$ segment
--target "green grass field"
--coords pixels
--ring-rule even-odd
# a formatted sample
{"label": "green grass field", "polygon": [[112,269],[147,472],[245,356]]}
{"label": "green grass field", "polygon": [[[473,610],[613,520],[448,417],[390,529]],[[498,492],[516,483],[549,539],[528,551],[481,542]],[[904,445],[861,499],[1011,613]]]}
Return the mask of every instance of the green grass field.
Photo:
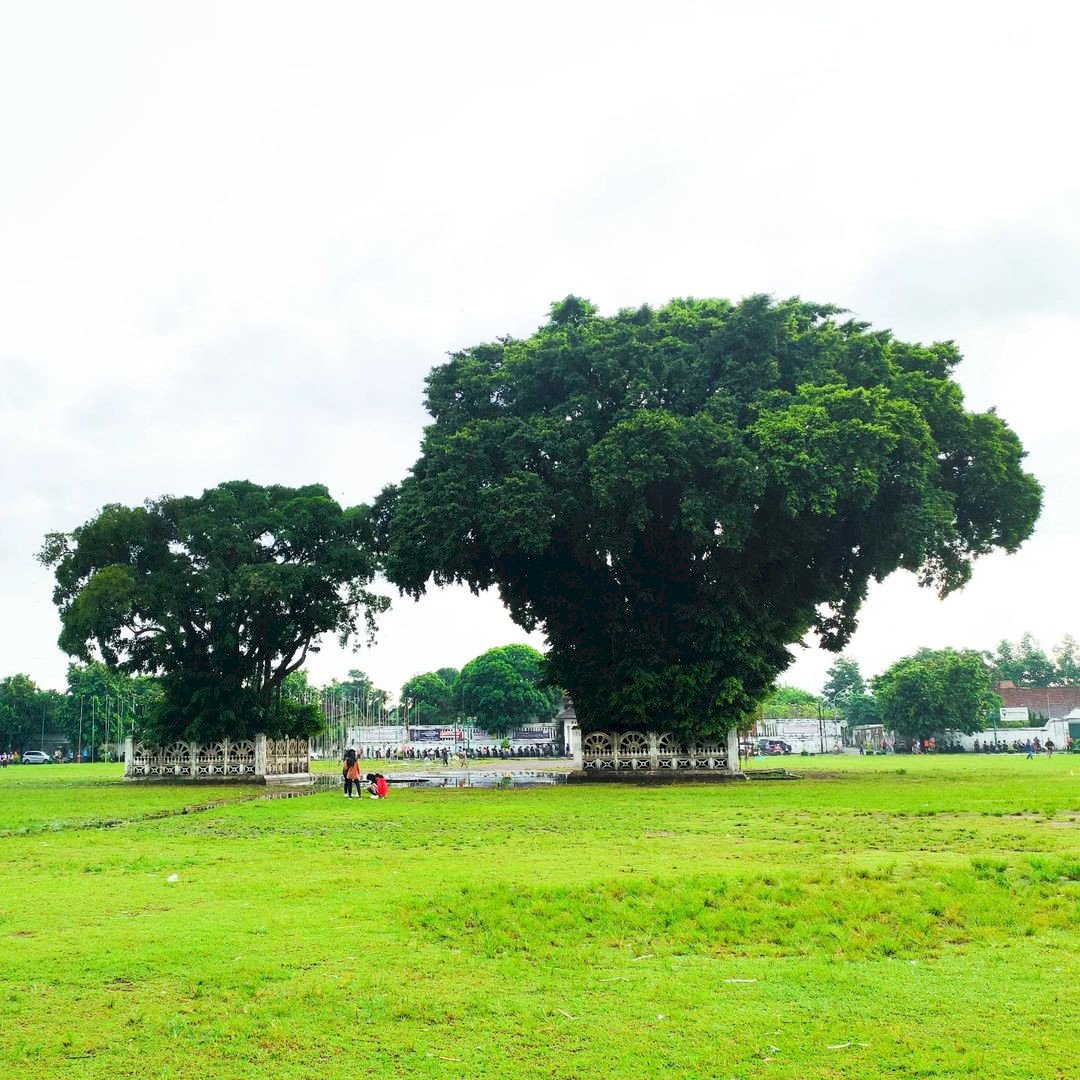
{"label": "green grass field", "polygon": [[[395,790],[386,802],[346,800],[334,792],[283,800],[242,799],[250,792],[118,784],[119,767],[19,767],[0,771],[0,1066],[3,1076],[42,1077],[415,1077],[1080,1077],[1080,757],[1045,759],[959,757],[786,759],[801,779],[647,789],[608,784],[511,790]],[[179,814],[226,797],[241,801]]]}

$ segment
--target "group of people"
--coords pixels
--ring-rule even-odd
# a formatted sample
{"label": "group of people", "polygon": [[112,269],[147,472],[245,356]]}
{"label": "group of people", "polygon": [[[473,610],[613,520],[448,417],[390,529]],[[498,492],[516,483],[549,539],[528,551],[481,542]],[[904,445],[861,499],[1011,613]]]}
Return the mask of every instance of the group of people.
{"label": "group of people", "polygon": [[876,748],[873,740],[869,740],[858,747],[860,755],[864,755],[869,752],[882,754],[895,753],[895,745],[890,745],[886,739],[882,739],[880,745]]}
{"label": "group of people", "polygon": [[452,748],[448,745],[422,746],[407,745],[392,747],[382,746],[362,747],[363,756],[370,760],[415,760],[432,762],[441,761],[447,765],[452,760],[468,760],[540,758],[560,756],[557,746],[552,742],[518,746],[505,747],[494,745]]}
{"label": "group of people", "polygon": [[[1040,753],[1045,752],[1049,758],[1060,748],[1050,738],[1043,741],[1036,737],[1032,739],[1023,740],[1015,739],[1010,742],[1004,740],[992,742],[988,740],[982,743],[977,738],[973,745],[973,751],[977,753],[1025,753],[1030,760]],[[1064,748],[1065,752],[1072,753],[1074,749],[1074,739],[1068,735]]]}
{"label": "group of people", "polygon": [[376,799],[382,799],[387,797],[389,788],[388,781],[382,773],[367,773],[365,777],[361,779],[359,759],[355,748],[348,748],[345,753],[342,762],[343,767],[342,772],[344,796],[352,799],[354,790],[357,798],[363,798],[362,784],[366,782],[366,790],[370,797]]}
{"label": "group of people", "polygon": [[19,764],[20,760],[20,756],[18,751],[14,751],[10,753],[4,752],[0,753],[0,767],[5,767],[9,764]]}

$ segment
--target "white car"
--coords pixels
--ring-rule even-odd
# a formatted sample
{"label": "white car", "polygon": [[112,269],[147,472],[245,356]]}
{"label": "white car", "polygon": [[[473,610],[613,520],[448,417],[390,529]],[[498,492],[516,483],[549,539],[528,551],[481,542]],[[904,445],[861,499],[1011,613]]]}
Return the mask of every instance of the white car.
{"label": "white car", "polygon": [[21,758],[22,764],[42,764],[51,763],[52,759],[48,753],[38,750],[25,751]]}

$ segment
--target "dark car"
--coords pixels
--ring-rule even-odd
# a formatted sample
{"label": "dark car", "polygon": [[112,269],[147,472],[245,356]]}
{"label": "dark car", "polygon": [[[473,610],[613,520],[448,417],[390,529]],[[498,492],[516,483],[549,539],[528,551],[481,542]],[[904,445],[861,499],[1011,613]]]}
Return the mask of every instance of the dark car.
{"label": "dark car", "polygon": [[760,738],[757,742],[757,752],[762,755],[771,756],[790,754],[792,753],[792,745],[783,740],[774,738]]}

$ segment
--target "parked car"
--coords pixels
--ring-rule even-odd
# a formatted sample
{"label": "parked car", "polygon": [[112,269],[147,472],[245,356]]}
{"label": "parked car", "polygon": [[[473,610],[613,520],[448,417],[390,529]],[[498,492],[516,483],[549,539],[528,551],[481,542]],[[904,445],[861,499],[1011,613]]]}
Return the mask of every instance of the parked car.
{"label": "parked car", "polygon": [[21,760],[23,764],[42,764],[51,763],[52,759],[48,753],[38,750],[28,750],[22,755]]}
{"label": "parked car", "polygon": [[774,738],[760,738],[757,742],[757,752],[762,755],[771,756],[790,754],[792,753],[792,745],[783,740]]}

